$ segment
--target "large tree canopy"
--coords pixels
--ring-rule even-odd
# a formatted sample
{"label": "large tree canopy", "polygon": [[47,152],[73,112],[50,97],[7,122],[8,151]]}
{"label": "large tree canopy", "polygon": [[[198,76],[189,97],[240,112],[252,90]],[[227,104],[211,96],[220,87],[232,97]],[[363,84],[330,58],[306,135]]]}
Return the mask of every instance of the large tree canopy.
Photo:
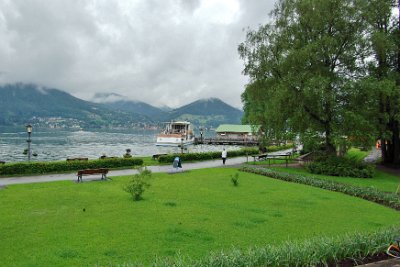
{"label": "large tree canopy", "polygon": [[393,7],[397,5],[397,12],[399,11],[400,1],[388,0],[370,0],[365,10],[364,16],[367,22],[368,38],[370,50],[373,58],[367,67],[368,75],[363,79],[362,83],[366,89],[371,88],[369,97],[375,100],[372,106],[375,112],[375,116],[370,116],[372,124],[377,126],[378,136],[382,141],[382,151],[384,163],[391,163],[395,165],[400,165],[400,131],[399,127],[400,115],[400,33],[400,19],[394,16],[395,13]]}
{"label": "large tree canopy", "polygon": [[[245,109],[245,120],[249,123],[262,124],[266,130],[267,138],[282,138],[288,131],[298,134],[311,133],[315,136],[323,137],[326,149],[330,152],[335,151],[337,141],[344,136],[350,136],[355,140],[366,142],[378,137],[380,132],[382,138],[388,135],[388,125],[391,117],[398,122],[399,112],[393,108],[393,99],[400,99],[393,94],[398,88],[398,83],[390,73],[398,73],[393,63],[394,55],[398,56],[398,48],[395,44],[392,15],[393,1],[383,0],[364,1],[360,0],[280,0],[271,14],[271,23],[262,26],[257,30],[247,32],[246,41],[239,46],[239,53],[245,64],[244,72],[250,79],[242,96]],[[385,99],[386,108],[379,110],[379,99]],[[387,24],[386,32],[381,34],[382,22]],[[378,59],[383,57],[387,60],[383,67]],[[384,72],[385,79],[379,78],[378,72]],[[389,105],[393,115],[386,114]]]}
{"label": "large tree canopy", "polygon": [[[260,116],[264,125],[278,136],[288,130],[301,133],[308,131],[318,132],[325,137],[326,149],[331,152],[335,151],[334,139],[344,134],[342,128],[345,112],[346,90],[351,86],[352,78],[358,74],[357,59],[361,51],[360,40],[362,36],[362,23],[356,1],[342,0],[327,1],[323,0],[306,1],[296,0],[281,0],[273,13],[273,23],[265,26],[256,31],[249,31],[246,42],[240,45],[239,50],[241,56],[245,61],[245,74],[249,75],[250,81],[243,96],[246,109],[246,118],[251,122],[259,122]],[[256,110],[264,110],[261,114]]]}

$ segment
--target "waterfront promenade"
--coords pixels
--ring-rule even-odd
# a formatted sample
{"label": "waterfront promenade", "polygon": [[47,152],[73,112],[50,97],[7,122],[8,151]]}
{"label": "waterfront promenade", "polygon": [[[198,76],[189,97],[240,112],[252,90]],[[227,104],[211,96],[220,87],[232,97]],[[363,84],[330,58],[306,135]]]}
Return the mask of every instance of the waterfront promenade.
{"label": "waterfront promenade", "polygon": [[[15,184],[33,183],[42,182],[61,181],[66,180],[77,181],[76,171],[71,173],[59,174],[53,174],[34,176],[5,177],[0,178],[0,187]],[[188,163],[182,162],[183,171],[189,170],[206,168],[223,167],[222,161],[221,159],[212,160],[199,162]],[[107,176],[111,178],[115,176],[119,176],[130,175],[138,173],[137,169],[124,169],[122,170],[110,170]],[[170,165],[156,166],[147,166],[147,170],[148,169],[155,173],[162,172],[174,172],[174,170],[171,163]],[[236,157],[234,158],[228,158],[225,166],[232,166],[243,163],[252,159],[245,157]],[[90,180],[93,178],[89,177],[83,180]],[[93,176],[94,179],[99,179],[99,177]]]}

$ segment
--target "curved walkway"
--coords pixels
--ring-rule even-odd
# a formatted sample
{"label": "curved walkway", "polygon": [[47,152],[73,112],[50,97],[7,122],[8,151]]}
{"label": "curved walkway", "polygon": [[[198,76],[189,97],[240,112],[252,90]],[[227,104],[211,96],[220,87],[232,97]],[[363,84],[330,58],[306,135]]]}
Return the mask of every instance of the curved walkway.
{"label": "curved walkway", "polygon": [[[8,185],[17,184],[44,182],[58,181],[69,180],[73,181],[77,179],[75,170],[75,172],[64,174],[53,174],[34,176],[29,176],[7,177],[0,178],[0,188]],[[229,158],[229,151],[228,154],[228,158],[225,165],[222,164],[222,160],[220,159],[199,162],[187,163],[183,163],[183,170],[189,170],[207,168],[221,167],[228,166],[234,166],[248,161],[252,161],[253,159],[251,156],[247,157],[241,157]],[[130,175],[138,173],[138,171],[134,169],[126,169],[122,170],[110,170],[107,177]],[[147,170],[148,169],[155,173],[160,172],[173,172],[172,163],[171,165],[155,166],[147,166]],[[276,154],[286,153],[292,151],[292,149],[289,149],[270,153],[271,155]]]}
{"label": "curved walkway", "polygon": [[378,161],[382,156],[382,151],[379,149],[375,149],[377,148],[373,147],[370,152],[368,156],[364,158],[364,161],[368,163],[374,163]]}
{"label": "curved walkway", "polygon": [[[68,180],[77,180],[76,171],[72,173],[62,174],[53,174],[34,176],[28,176],[8,177],[0,178],[0,187],[13,184],[35,183],[40,182],[46,182]],[[182,163],[183,170],[189,170],[207,168],[219,167],[228,166],[232,166],[244,163],[244,162],[251,161],[252,157],[238,157],[234,158],[228,158],[224,166],[221,159],[190,163]],[[130,175],[138,173],[138,171],[134,169],[126,169],[122,170],[110,170],[107,177]],[[155,173],[160,172],[170,172],[174,171],[172,165],[154,166],[147,166],[147,170],[148,169]]]}

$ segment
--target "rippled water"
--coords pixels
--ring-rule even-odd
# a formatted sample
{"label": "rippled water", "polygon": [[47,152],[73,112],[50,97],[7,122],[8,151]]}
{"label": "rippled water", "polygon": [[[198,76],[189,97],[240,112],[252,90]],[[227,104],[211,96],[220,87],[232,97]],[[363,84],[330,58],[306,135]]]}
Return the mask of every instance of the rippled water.
{"label": "rippled water", "polygon": [[[113,130],[101,131],[97,130],[89,131],[81,131],[50,129],[34,129],[31,138],[32,140],[31,145],[32,153],[37,153],[38,157],[32,157],[32,160],[37,161],[61,160],[70,157],[87,157],[94,160],[104,154],[108,156],[122,156],[128,148],[132,150],[131,154],[138,156],[147,156],[159,153],[163,153],[180,152],[180,148],[174,147],[156,147],[155,142],[158,131],[148,130]],[[27,156],[22,153],[27,147],[27,134],[24,128],[0,128],[0,159],[8,162],[13,161],[27,161]],[[223,148],[219,146],[201,145],[196,146],[188,146],[188,152],[219,151]],[[240,148],[237,146],[224,146],[229,150],[234,150]],[[204,137],[214,136],[214,132],[204,133]]]}

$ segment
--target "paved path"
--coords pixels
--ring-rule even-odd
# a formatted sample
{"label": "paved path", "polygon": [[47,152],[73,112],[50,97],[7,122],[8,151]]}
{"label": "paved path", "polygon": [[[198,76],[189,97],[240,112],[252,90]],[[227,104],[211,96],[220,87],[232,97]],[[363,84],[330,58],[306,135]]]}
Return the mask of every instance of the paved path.
{"label": "paved path", "polygon": [[[66,180],[77,180],[76,171],[71,173],[65,174],[54,174],[34,176],[30,176],[8,177],[0,178],[0,188],[7,185],[16,184],[43,182],[59,181]],[[207,168],[220,167],[224,166],[221,159],[215,159],[217,160],[201,161],[203,162],[185,163],[183,161],[183,170],[189,170]],[[233,166],[241,164],[248,161],[252,161],[254,159],[250,156],[248,157],[241,157],[229,158],[229,151],[228,154],[228,158],[225,166]],[[122,170],[112,170],[108,173],[107,177],[130,175],[138,173],[138,171],[134,169],[126,169]],[[148,166],[147,168],[153,172],[173,172],[172,163],[171,165],[157,166]],[[286,153],[292,151],[292,149],[289,149],[281,151],[268,153],[271,154],[275,154]]]}
{"label": "paved path", "polygon": [[368,163],[374,163],[378,161],[382,156],[382,153],[380,149],[376,149],[374,146],[368,156],[364,158],[364,161]]}
{"label": "paved path", "polygon": [[[13,184],[33,183],[38,182],[45,182],[67,180],[77,180],[76,172],[65,174],[53,174],[36,176],[8,177],[0,178],[0,187]],[[219,160],[202,161],[204,162],[184,163],[183,161],[183,170],[189,170],[207,168],[219,167],[223,167],[222,160],[218,159]],[[134,169],[125,169],[123,170],[111,170],[108,175],[108,177],[128,175],[135,174],[139,172]],[[157,166],[148,166],[147,168],[153,172],[173,172],[172,163],[171,165]],[[237,157],[235,158],[228,158],[225,166],[232,166],[243,163],[247,161],[247,157]],[[251,161],[253,157],[249,157],[248,160]]]}

